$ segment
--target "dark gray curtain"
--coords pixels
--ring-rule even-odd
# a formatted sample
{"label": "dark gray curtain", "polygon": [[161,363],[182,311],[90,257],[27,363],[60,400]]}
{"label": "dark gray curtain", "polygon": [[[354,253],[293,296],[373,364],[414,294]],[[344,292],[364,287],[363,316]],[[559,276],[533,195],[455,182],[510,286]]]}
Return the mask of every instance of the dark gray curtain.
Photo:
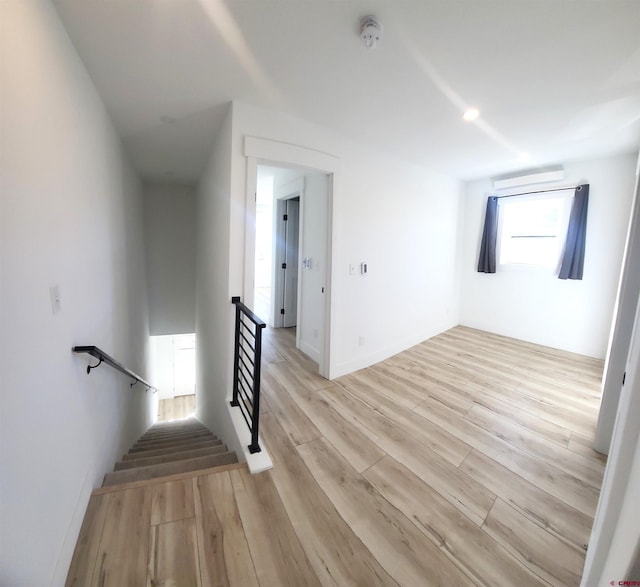
{"label": "dark gray curtain", "polygon": [[585,253],[586,233],[589,187],[588,183],[577,187],[575,191],[562,261],[558,279],[572,279],[581,280],[583,276],[583,270]]}
{"label": "dark gray curtain", "polygon": [[487,201],[485,220],[477,271],[487,273],[496,273],[496,249],[498,225],[498,198],[494,196],[490,196]]}

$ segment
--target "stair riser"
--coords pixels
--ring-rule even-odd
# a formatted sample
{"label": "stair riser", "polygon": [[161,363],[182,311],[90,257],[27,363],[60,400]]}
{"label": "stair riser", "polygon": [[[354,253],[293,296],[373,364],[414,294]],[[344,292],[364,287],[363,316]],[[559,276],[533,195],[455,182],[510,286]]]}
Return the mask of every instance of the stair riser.
{"label": "stair riser", "polygon": [[220,445],[165,455],[120,461],[114,466],[114,471],[126,470],[138,467],[147,466],[205,456],[223,453],[227,451],[226,445],[220,444]]}
{"label": "stair riser", "polygon": [[196,435],[202,433],[209,433],[209,431],[203,428],[203,429],[188,431],[162,432],[151,434],[148,432],[143,435],[138,441],[147,440],[158,440],[188,436]]}
{"label": "stair riser", "polygon": [[199,430],[206,429],[206,427],[199,423],[195,423],[185,426],[161,426],[157,425],[148,429],[146,433],[150,434],[161,433],[170,433],[184,431],[195,430]]}
{"label": "stair riser", "polygon": [[145,440],[151,441],[160,440],[168,438],[184,437],[195,436],[203,434],[211,434],[210,430],[204,429],[188,431],[175,431],[175,432],[150,435],[146,433],[141,437],[139,441]]}
{"label": "stair riser", "polygon": [[221,454],[156,465],[129,470],[119,471],[105,475],[103,487],[112,485],[156,478],[186,472],[229,464],[236,463],[237,458],[234,452],[227,452]]}
{"label": "stair riser", "polygon": [[215,436],[208,432],[207,433],[203,433],[188,435],[176,436],[172,436],[155,439],[146,439],[142,438],[135,442],[135,446],[149,446],[174,442],[178,442],[195,440],[203,438],[207,438]]}
{"label": "stair riser", "polygon": [[187,427],[193,425],[202,425],[200,421],[193,416],[187,418],[179,420],[157,422],[150,427],[150,429],[163,428],[178,428]]}
{"label": "stair riser", "polygon": [[123,455],[122,460],[127,460],[161,455],[181,452],[194,449],[220,445],[222,441],[218,439],[215,440],[199,442],[182,446],[157,449],[145,451],[144,450],[138,451],[133,451]]}
{"label": "stair riser", "polygon": [[142,442],[138,442],[133,445],[132,450],[151,450],[173,446],[178,446],[191,443],[218,439],[210,433],[206,435],[202,435],[192,438],[173,440],[143,443]]}

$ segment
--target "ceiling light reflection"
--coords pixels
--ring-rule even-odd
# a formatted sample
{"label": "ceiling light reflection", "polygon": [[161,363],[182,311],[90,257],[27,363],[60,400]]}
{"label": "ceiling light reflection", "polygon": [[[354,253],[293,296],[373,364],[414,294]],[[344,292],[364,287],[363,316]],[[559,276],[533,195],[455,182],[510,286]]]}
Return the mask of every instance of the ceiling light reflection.
{"label": "ceiling light reflection", "polygon": [[283,101],[281,94],[273,84],[252,52],[241,30],[228,7],[223,0],[200,0],[200,4],[207,15],[211,23],[228,48],[232,51],[247,75],[251,78],[255,85],[270,98],[273,103],[281,105]]}
{"label": "ceiling light reflection", "polygon": [[479,111],[475,108],[469,108],[464,112],[463,117],[465,121],[472,121],[476,120],[479,116]]}

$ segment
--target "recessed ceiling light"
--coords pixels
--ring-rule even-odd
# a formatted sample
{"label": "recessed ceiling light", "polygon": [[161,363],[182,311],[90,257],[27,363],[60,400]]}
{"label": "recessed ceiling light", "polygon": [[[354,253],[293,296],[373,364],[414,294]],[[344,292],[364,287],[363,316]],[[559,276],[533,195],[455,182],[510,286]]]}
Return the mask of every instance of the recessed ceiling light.
{"label": "recessed ceiling light", "polygon": [[518,160],[521,161],[526,161],[530,160],[531,157],[529,153],[525,152],[523,152],[518,155]]}
{"label": "recessed ceiling light", "polygon": [[465,121],[472,121],[476,120],[479,116],[479,111],[475,108],[469,108],[464,112],[463,117]]}

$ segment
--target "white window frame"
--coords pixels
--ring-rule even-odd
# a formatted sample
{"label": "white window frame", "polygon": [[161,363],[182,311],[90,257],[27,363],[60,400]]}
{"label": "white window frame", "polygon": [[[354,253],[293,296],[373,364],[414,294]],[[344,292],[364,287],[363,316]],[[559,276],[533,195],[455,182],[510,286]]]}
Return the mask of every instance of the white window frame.
{"label": "white window frame", "polygon": [[[498,264],[502,269],[527,270],[535,270],[552,273],[558,271],[564,250],[571,209],[575,190],[570,188],[538,194],[512,196],[513,198],[498,198],[498,230],[496,248],[496,253]],[[529,263],[513,261],[502,262],[503,239],[505,234],[504,222],[505,216],[504,206],[530,201],[539,201],[541,200],[561,200],[565,203],[562,208],[562,216],[559,222],[558,235],[561,240],[557,248],[556,259],[547,263]]]}

